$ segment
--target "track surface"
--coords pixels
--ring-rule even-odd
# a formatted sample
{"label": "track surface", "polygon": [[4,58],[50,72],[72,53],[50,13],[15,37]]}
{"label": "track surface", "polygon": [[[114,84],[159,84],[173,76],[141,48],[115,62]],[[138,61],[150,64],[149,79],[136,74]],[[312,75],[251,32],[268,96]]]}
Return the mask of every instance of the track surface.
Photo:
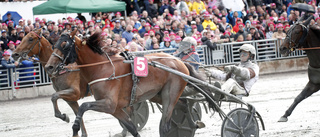
{"label": "track surface", "polygon": [[[265,137],[315,137],[320,136],[320,120],[318,117],[320,113],[320,97],[319,93],[315,93],[314,95],[300,103],[289,118],[289,121],[285,123],[277,123],[278,119],[283,115],[285,111],[291,104],[296,96],[301,92],[308,80],[306,70],[297,72],[274,74],[260,76],[259,80],[254,86],[249,97],[242,98],[247,102],[251,103],[262,116],[266,127],[265,131],[262,130],[260,124],[260,136]],[[69,115],[71,123],[66,123],[54,117],[52,104],[50,96],[44,98],[39,98],[0,102],[0,137],[7,137],[68,137],[72,136],[72,125],[75,117],[72,111],[63,100],[59,100],[60,111]],[[87,130],[89,136],[94,137],[113,137],[120,133],[122,129],[117,120],[110,115],[91,111],[87,111],[84,116],[84,119]],[[196,130],[195,137],[211,137],[220,136],[222,121],[217,114],[211,115],[211,113],[207,114],[202,108],[203,114],[202,121],[206,124],[205,128]],[[158,129],[161,113],[157,110],[152,114],[150,106],[150,114],[148,122],[144,128],[140,132],[141,137],[159,137]],[[234,104],[224,103],[222,107],[226,113],[238,106]],[[88,97],[79,101],[80,103],[94,100],[93,97]]]}

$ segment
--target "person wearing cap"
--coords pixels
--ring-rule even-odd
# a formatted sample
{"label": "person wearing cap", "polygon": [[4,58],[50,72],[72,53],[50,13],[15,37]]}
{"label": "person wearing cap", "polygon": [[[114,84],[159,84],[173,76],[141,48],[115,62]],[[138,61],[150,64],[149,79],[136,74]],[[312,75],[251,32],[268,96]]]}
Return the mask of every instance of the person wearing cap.
{"label": "person wearing cap", "polygon": [[278,25],[277,23],[277,32],[274,32],[272,36],[272,38],[282,39],[286,37],[286,33],[284,33],[283,29],[284,31],[283,24],[279,23]]}
{"label": "person wearing cap", "polygon": [[234,94],[234,95],[249,96],[250,91],[252,87],[257,81],[259,78],[259,67],[254,60],[256,55],[256,50],[254,46],[250,44],[244,44],[239,48],[240,56],[240,64],[236,65],[229,65],[224,67],[224,71],[223,71],[216,69],[206,70],[205,73],[208,77],[212,77],[219,80],[222,80],[227,81],[221,86],[220,87],[220,83],[215,83],[216,86],[221,88],[224,92]]}
{"label": "person wearing cap", "polygon": [[[173,48],[171,44],[171,41],[169,37],[164,37],[163,40],[164,38],[163,42],[160,43],[160,49],[164,49]],[[170,52],[165,52],[168,53]]]}
{"label": "person wearing cap", "polygon": [[125,38],[127,42],[128,43],[132,41],[133,35],[132,31],[133,27],[129,24],[128,26],[127,24],[126,31],[125,30],[122,34],[122,38]]}
{"label": "person wearing cap", "polygon": [[1,33],[0,41],[3,41],[1,42],[2,44],[1,43],[2,50],[6,50],[9,49],[8,45],[7,45],[9,42],[10,41],[8,36],[7,35],[7,31],[6,30],[2,30]]}
{"label": "person wearing cap", "polygon": [[238,24],[239,30],[235,35],[234,38],[236,41],[240,35],[242,35],[244,39],[245,37],[247,34],[248,33],[244,30],[244,26],[246,26],[242,23],[240,23]]}
{"label": "person wearing cap", "polygon": [[[8,70],[6,71],[2,71],[2,74],[7,74],[7,72],[9,77],[9,85],[7,86],[11,86],[11,79],[12,77],[10,72],[9,74],[8,71],[9,73],[11,68],[12,69],[18,66],[20,64],[16,61],[14,61],[11,57],[11,53],[10,55],[9,51],[6,51],[2,54],[3,58],[1,60],[1,65],[6,69]],[[3,75],[3,78],[6,79],[7,79],[7,75]],[[6,83],[8,82],[6,80],[2,80],[4,81],[0,81]]]}
{"label": "person wearing cap", "polygon": [[54,25],[53,28],[52,32],[51,32],[49,37],[48,40],[52,45],[56,45],[55,44],[58,40],[60,36],[58,35],[60,35],[58,26]]}
{"label": "person wearing cap", "polygon": [[273,34],[274,34],[275,28],[275,24],[273,22],[269,22],[271,23],[268,23],[268,32],[266,32],[266,39],[271,39]]}
{"label": "person wearing cap", "polygon": [[123,30],[124,31],[121,26],[120,24],[120,20],[116,20],[115,23],[116,23],[115,27],[112,31],[117,34],[122,34]]}
{"label": "person wearing cap", "polygon": [[9,37],[11,35],[11,31],[14,29],[15,29],[13,22],[14,21],[9,20],[7,26],[8,24],[7,29],[8,27],[8,31]]}
{"label": "person wearing cap", "polygon": [[151,25],[148,23],[146,23],[144,27],[145,28],[138,31],[141,37],[143,37],[145,33],[148,33],[151,29]]}
{"label": "person wearing cap", "polygon": [[210,29],[213,30],[217,29],[217,28],[216,24],[213,24],[215,23],[210,20],[210,17],[209,13],[205,13],[204,18],[205,18],[202,24],[203,28],[205,28],[209,26],[210,26]]}
{"label": "person wearing cap", "polygon": [[204,3],[200,0],[195,0],[192,5],[192,7],[190,11],[197,11],[195,12],[199,15],[201,13],[199,12],[206,9]]}
{"label": "person wearing cap", "polygon": [[10,55],[10,57],[15,49],[15,45],[16,46],[14,41],[9,41],[8,46],[10,48],[6,51],[8,51]]}
{"label": "person wearing cap", "polygon": [[178,49],[180,45],[181,40],[182,40],[180,36],[177,35],[173,41],[171,41],[171,43],[172,47]]}
{"label": "person wearing cap", "polygon": [[25,23],[24,19],[21,18],[19,21],[18,25],[22,27],[26,26],[25,25],[24,21]]}
{"label": "person wearing cap", "polygon": [[24,39],[25,33],[24,31],[20,31],[18,34],[17,42],[18,40],[21,41],[22,41],[23,37]]}

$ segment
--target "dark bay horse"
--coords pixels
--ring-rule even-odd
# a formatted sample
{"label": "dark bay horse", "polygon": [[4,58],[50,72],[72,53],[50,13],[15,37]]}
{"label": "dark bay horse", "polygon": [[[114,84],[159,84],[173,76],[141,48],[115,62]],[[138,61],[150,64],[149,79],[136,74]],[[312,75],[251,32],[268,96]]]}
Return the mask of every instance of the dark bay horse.
{"label": "dark bay horse", "polygon": [[[80,79],[79,81],[80,75],[80,71],[72,71],[74,72],[69,72],[62,74],[58,76],[50,77],[52,81],[52,84],[56,92],[53,94],[51,99],[53,104],[55,117],[62,119],[64,121],[69,122],[69,117],[65,114],[61,114],[57,104],[57,99],[61,98],[66,101],[76,115],[78,113],[79,105],[77,100],[86,96],[86,86],[79,88]],[[20,44],[14,51],[11,56],[16,60],[21,57],[21,58],[25,59],[34,55],[37,55],[43,67],[45,66],[50,57],[53,52],[52,46],[47,39],[44,38],[41,34],[41,28],[36,30],[32,31],[25,36],[22,40]],[[82,136],[86,136],[86,130],[82,121],[81,123]]]}
{"label": "dark bay horse", "polygon": [[[140,136],[128,115],[122,109],[130,105],[131,92],[133,85],[131,65],[123,62],[124,58],[118,55],[108,56],[101,50],[101,33],[95,33],[86,41],[81,41],[78,37],[74,36],[74,43],[73,43],[66,39],[71,39],[69,35],[62,35],[56,44],[54,52],[56,56],[51,56],[46,66],[47,72],[53,74],[58,70],[62,62],[67,64],[76,61],[80,68],[81,83],[87,83],[92,82],[90,88],[94,95],[96,101],[83,103],[80,107],[73,128],[73,136],[78,136],[79,124],[85,111],[90,110],[107,113],[112,115],[118,119],[128,130],[133,136],[138,137]],[[159,128],[160,136],[165,137],[170,127],[170,120],[174,107],[183,91],[187,83],[183,78],[174,74],[155,67],[149,66],[149,73],[147,77],[140,77],[137,86],[134,102],[140,102],[148,99],[154,102],[162,104],[163,111]],[[148,61],[156,61],[185,74],[195,77],[199,77],[198,75],[192,67],[188,67],[180,60],[168,54],[162,53],[147,54]],[[72,59],[64,62],[66,57],[71,58]],[[105,79],[101,81],[93,82],[100,79]],[[127,111],[130,114],[132,110]],[[102,64],[98,62],[105,62]],[[93,66],[92,63],[96,63]]]}
{"label": "dark bay horse", "polygon": [[312,15],[310,16],[305,16],[294,24],[289,30],[283,44],[281,45],[280,50],[281,54],[285,56],[289,56],[290,52],[295,50],[296,49],[306,50],[305,51],[309,60],[308,73],[309,81],[305,87],[299,95],[295,98],[293,103],[292,104],[285,113],[279,120],[278,122],[284,122],[288,121],[288,116],[290,116],[295,107],[303,100],[307,98],[320,89],[320,46],[319,48],[320,42],[320,27],[317,25],[309,25],[310,21],[313,17]]}

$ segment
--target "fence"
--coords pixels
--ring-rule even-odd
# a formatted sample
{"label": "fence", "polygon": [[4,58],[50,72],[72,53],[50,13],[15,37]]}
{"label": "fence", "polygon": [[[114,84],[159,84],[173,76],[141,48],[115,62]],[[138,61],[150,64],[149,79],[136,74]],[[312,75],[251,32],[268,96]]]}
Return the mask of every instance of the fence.
{"label": "fence", "polygon": [[[252,44],[256,49],[257,54],[256,57],[256,61],[265,61],[289,58],[303,57],[306,56],[305,51],[295,51],[287,57],[283,57],[279,52],[279,47],[283,41],[278,39],[270,39],[266,40],[262,40],[239,42],[218,44],[216,50],[212,50],[208,49],[205,45],[199,46],[196,49],[198,53],[200,58],[200,62],[205,66],[220,65],[232,64],[240,61],[239,51],[238,50],[242,44]],[[0,65],[0,81],[0,89],[10,89],[14,90],[18,88],[38,86],[51,84],[51,80],[45,72],[43,68],[40,63],[34,63],[32,67],[21,68],[11,69],[5,69]],[[160,52],[172,53],[177,49],[163,49],[161,50],[156,50],[142,51],[136,52],[133,54],[146,54]]]}

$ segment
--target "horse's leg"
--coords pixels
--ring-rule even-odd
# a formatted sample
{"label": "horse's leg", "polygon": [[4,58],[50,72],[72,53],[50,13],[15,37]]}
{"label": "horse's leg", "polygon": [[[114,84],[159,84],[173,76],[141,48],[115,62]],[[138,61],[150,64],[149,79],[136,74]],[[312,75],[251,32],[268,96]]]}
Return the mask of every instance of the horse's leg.
{"label": "horse's leg", "polygon": [[284,115],[280,118],[278,122],[284,122],[288,121],[288,118],[287,117],[291,115],[292,112],[299,103],[303,100],[307,98],[320,89],[320,85],[314,84],[309,81],[305,88],[302,91],[294,100],[294,101],[291,105],[286,111]]}
{"label": "horse's leg", "polygon": [[[71,89],[62,90],[58,92],[56,92],[52,95],[51,100],[53,104],[55,117],[62,119],[62,120],[68,122],[69,124],[69,117],[65,114],[61,114],[61,113],[58,106],[57,101],[60,97],[61,98],[67,101],[77,101],[79,97],[75,94],[74,89],[73,89],[69,88]],[[71,108],[73,107],[71,106],[70,106]]]}
{"label": "horse's leg", "polygon": [[[175,81],[181,81],[177,79],[175,79],[170,82],[170,81],[165,85],[161,91],[162,105],[163,111],[159,129],[160,135],[160,137],[165,137],[168,132],[170,128],[170,121],[172,114],[172,112],[178,100],[184,89],[185,88],[180,85],[183,84]],[[173,82],[174,81],[176,82]]]}
{"label": "horse's leg", "polygon": [[73,136],[78,136],[78,132],[80,129],[80,122],[82,122],[82,118],[85,111],[90,110],[107,113],[109,114],[113,114],[115,112],[117,104],[111,101],[113,100],[109,99],[102,99],[92,102],[88,102],[82,103],[82,104],[79,108],[79,110],[74,123],[72,127],[73,131]]}
{"label": "horse's leg", "polygon": [[134,124],[130,118],[129,116],[130,116],[132,112],[132,108],[134,107],[129,107],[127,108],[128,114],[124,112],[125,111],[121,109],[117,109],[115,113],[112,115],[115,117],[125,126],[127,130],[124,130],[126,133],[128,129],[128,131],[135,137],[140,137]]}
{"label": "horse's leg", "polygon": [[[74,112],[76,116],[77,115],[79,107],[79,106],[78,102],[67,102]],[[82,132],[82,137],[87,137],[87,134],[86,129],[84,125],[84,123],[81,119],[80,127]]]}

